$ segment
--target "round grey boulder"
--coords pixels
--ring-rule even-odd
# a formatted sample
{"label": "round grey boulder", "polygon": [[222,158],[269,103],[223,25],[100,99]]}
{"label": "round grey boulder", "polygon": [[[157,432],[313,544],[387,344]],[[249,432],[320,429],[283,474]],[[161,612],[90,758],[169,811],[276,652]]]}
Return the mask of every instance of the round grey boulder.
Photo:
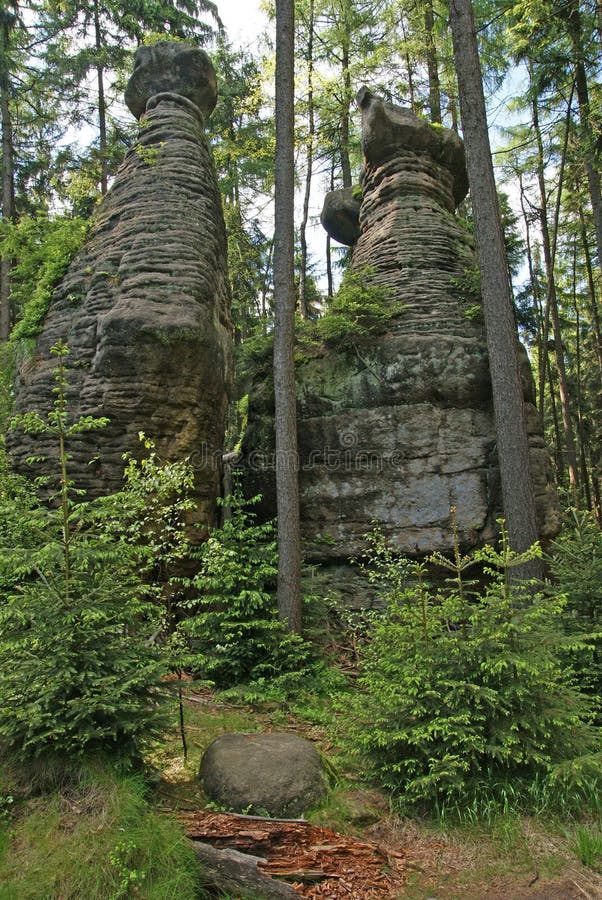
{"label": "round grey boulder", "polygon": [[321,756],[311,742],[300,737],[286,733],[236,733],[223,735],[212,742],[203,755],[200,768],[200,780],[204,791],[211,800],[231,810],[278,817],[298,817],[324,797],[327,791],[327,780]]}
{"label": "round grey boulder", "polygon": [[322,226],[333,239],[342,244],[353,246],[357,241],[360,235],[359,217],[361,205],[361,199],[357,195],[358,188],[344,188],[327,193],[325,197],[321,217]]}

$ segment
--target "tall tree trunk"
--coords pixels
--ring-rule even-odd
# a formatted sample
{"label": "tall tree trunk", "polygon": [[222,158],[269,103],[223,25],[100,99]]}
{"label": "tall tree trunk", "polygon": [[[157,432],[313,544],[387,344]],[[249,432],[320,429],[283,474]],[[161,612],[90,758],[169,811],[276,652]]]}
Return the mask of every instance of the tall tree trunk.
{"label": "tall tree trunk", "polygon": [[98,105],[99,138],[100,170],[100,179],[101,195],[106,195],[108,188],[108,165],[107,142],[106,103],[104,85],[104,67],[101,61],[101,55],[103,51],[102,33],[100,22],[100,14],[98,2],[95,0],[93,10],[95,38],[95,48],[97,60],[96,68],[97,78]]}
{"label": "tall tree trunk", "polygon": [[573,48],[575,67],[575,81],[579,106],[582,145],[584,153],[584,160],[595,227],[597,252],[599,265],[602,270],[602,187],[596,148],[596,128],[592,120],[586,71],[584,61],[583,39],[581,13],[578,0],[573,0],[563,6],[563,13],[566,17],[569,33]]}
{"label": "tall tree trunk", "polygon": [[434,12],[432,0],[425,0],[425,10],[424,15],[425,23],[426,53],[429,89],[429,105],[431,121],[440,124],[442,123],[440,83],[438,65],[438,58],[434,36]]}
{"label": "tall tree trunk", "polygon": [[408,88],[410,103],[410,107],[412,111],[416,111],[416,106],[415,91],[413,73],[413,64],[411,56],[408,49],[409,43],[406,26],[403,16],[401,18],[401,27],[403,35],[404,53],[408,83]]}
{"label": "tall tree trunk", "polygon": [[352,90],[350,70],[349,48],[346,44],[343,48],[342,64],[343,72],[343,93],[345,101],[345,105],[342,111],[340,134],[340,150],[343,187],[352,187],[352,178],[350,158],[350,123],[352,95]]}
{"label": "tall tree trunk", "polygon": [[[332,243],[330,235],[326,234],[326,263],[327,285],[327,296],[330,301],[334,296],[334,280],[332,262]],[[335,161],[333,157],[331,160],[330,183],[330,189],[332,192],[335,188],[335,180],[334,176],[335,172]]]}
{"label": "tall tree trunk", "polygon": [[537,332],[536,339],[538,372],[536,404],[539,410],[542,421],[544,416],[545,381],[548,351],[547,344],[543,338],[543,325],[544,319],[539,287],[533,257],[531,233],[531,223],[525,204],[526,200],[523,180],[521,171],[516,173],[519,184],[521,212],[523,217],[525,231],[526,255],[529,273],[531,295],[533,299],[533,310],[537,324]]}
{"label": "tall tree trunk", "polygon": [[[16,6],[14,16],[6,10],[2,14],[0,29],[0,114],[2,130],[2,218],[4,222],[15,222],[14,158],[13,133],[10,103],[10,79],[8,67],[10,35],[13,25],[16,20]],[[10,304],[12,259],[3,256],[0,265],[0,342],[7,342],[11,325],[11,313]]]}
{"label": "tall tree trunk", "polygon": [[581,342],[581,329],[579,305],[577,299],[577,243],[574,239],[572,250],[572,300],[575,317],[575,353],[577,389],[576,393],[577,405],[577,426],[581,483],[586,506],[589,511],[593,509],[585,450],[586,438],[586,432],[583,408],[583,388]]}
{"label": "tall tree trunk", "polygon": [[262,275],[261,288],[261,298],[260,303],[261,307],[262,327],[263,334],[267,334],[268,330],[268,321],[270,313],[268,299],[268,293],[273,275],[273,264],[274,238],[268,245],[268,254]]}
{"label": "tall tree trunk", "polygon": [[551,359],[548,353],[547,358],[547,368],[548,392],[550,404],[550,409],[555,439],[555,451],[554,456],[556,472],[556,479],[558,483],[562,483],[564,479],[565,468],[564,453],[562,435],[558,413],[556,395],[556,381],[552,367]]}
{"label": "tall tree trunk", "polygon": [[306,288],[308,257],[308,253],[306,233],[309,215],[309,206],[313,173],[313,165],[315,134],[315,116],[313,91],[314,14],[315,4],[314,0],[310,0],[308,28],[308,78],[308,132],[306,146],[307,167],[306,172],[302,219],[300,226],[300,248],[301,252],[299,286],[299,307],[301,316],[306,319],[309,313],[306,296]]}
{"label": "tall tree trunk", "polygon": [[[565,364],[562,331],[560,324],[554,268],[554,261],[562,187],[565,153],[563,152],[556,204],[556,214],[553,233],[553,242],[550,237],[547,197],[544,169],[545,163],[537,103],[535,99],[532,104],[533,128],[537,145],[537,174],[540,196],[542,244],[547,282],[547,302],[552,324],[556,362],[558,373],[560,401],[565,439],[566,455],[570,486],[577,500],[579,479],[574,432],[571,415],[571,402]],[[569,124],[567,120],[567,135]]]}
{"label": "tall tree trunk", "polygon": [[593,497],[594,501],[594,513],[599,524],[602,524],[602,499],[600,485],[600,479],[598,474],[599,470],[598,466],[599,462],[598,452],[590,445],[589,450],[589,459],[590,463],[589,468],[591,473]]}
{"label": "tall tree trunk", "polygon": [[294,0],[276,0],[276,52],[275,109],[276,140],[275,165],[274,303],[275,307],[274,352],[275,427],[276,449],[276,474],[279,560],[278,565],[278,615],[292,632],[300,632],[302,624],[300,574],[301,563],[294,347],[295,286],[294,281]]}
{"label": "tall tree trunk", "polygon": [[[583,250],[586,270],[592,323],[594,331],[596,347],[596,352],[601,378],[602,376],[602,333],[592,264],[584,212],[580,202],[578,208],[581,242]],[[578,196],[578,185],[574,185],[577,194]]]}
{"label": "tall tree trunk", "polygon": [[[525,408],[519,365],[518,344],[509,284],[504,239],[493,171],[482,79],[472,5],[470,0],[450,0],[450,20],[459,91],[460,109],[467,155],[467,166],[473,206],[492,388],[504,512],[511,546],[517,551],[523,552],[536,541],[538,536],[533,488],[531,477]],[[517,577],[523,578],[543,575],[543,568],[537,560],[517,568]]]}

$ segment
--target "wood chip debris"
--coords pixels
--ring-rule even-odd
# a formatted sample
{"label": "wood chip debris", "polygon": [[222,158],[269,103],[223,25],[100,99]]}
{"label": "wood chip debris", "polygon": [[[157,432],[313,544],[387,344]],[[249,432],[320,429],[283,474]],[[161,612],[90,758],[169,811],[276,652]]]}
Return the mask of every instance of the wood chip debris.
{"label": "wood chip debris", "polygon": [[256,818],[251,824],[249,818],[232,814],[201,811],[193,813],[180,813],[179,818],[185,826],[189,838],[208,843],[219,849],[228,848],[266,859],[257,867],[266,874],[291,883],[298,895],[307,898],[374,900],[398,897],[403,887],[404,854],[390,851],[371,842],[339,834],[303,821],[262,819],[260,825]]}

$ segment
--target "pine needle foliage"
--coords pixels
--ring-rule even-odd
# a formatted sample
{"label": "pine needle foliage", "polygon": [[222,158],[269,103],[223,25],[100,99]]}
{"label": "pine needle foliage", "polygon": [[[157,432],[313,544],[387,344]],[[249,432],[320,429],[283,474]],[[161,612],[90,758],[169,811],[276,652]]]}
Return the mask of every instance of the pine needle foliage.
{"label": "pine needle foliage", "polygon": [[0,551],[0,586],[3,590],[0,608],[0,741],[8,754],[22,763],[43,756],[76,757],[89,752],[110,752],[127,757],[139,757],[146,742],[163,729],[161,680],[166,668],[148,639],[156,621],[156,609],[146,598],[129,542],[90,514],[90,505],[77,500],[68,476],[68,442],[71,437],[104,425],[104,421],[85,417],[70,422],[65,396],[67,347],[58,343],[52,350],[57,357],[55,403],[46,420],[34,413],[18,417],[13,425],[35,433],[50,433],[56,438],[59,450],[58,490],[48,507],[41,505],[22,480],[5,475],[0,495],[1,513],[5,514]]}
{"label": "pine needle foliage", "polygon": [[[561,534],[553,544],[549,562],[556,584],[556,590],[567,598],[561,621],[565,632],[583,635],[584,646],[577,651],[567,651],[566,660],[575,670],[582,689],[595,698],[602,698],[602,531],[591,513],[570,510],[568,520]],[[599,722],[602,718],[599,712]]]}
{"label": "pine needle foliage", "polygon": [[[522,589],[511,577],[511,569],[540,554],[537,545],[521,555],[512,551],[502,522],[500,550],[488,546],[465,558],[457,548],[452,560],[435,553],[429,563],[445,567],[450,574],[444,586],[435,588],[427,581],[427,570],[423,564],[413,565],[413,580],[408,579],[408,563],[391,566],[383,552],[382,538],[376,543],[375,574],[386,586],[387,610],[374,627],[373,638],[365,650],[360,680],[361,691],[355,704],[355,744],[367,758],[378,781],[397,797],[402,808],[433,807],[467,797],[476,785],[503,783],[509,779],[548,778],[571,761],[578,770],[580,760],[594,764],[600,745],[600,734],[591,724],[595,705],[575,687],[571,671],[563,665],[562,654],[568,643],[580,646],[580,637],[568,639],[560,626],[567,599],[532,585]],[[478,562],[485,567],[487,587],[478,589],[465,577],[468,567]]]}
{"label": "pine needle foliage", "polygon": [[191,597],[185,604],[189,614],[181,626],[181,631],[190,642],[192,650],[190,662],[194,671],[219,687],[229,687],[247,681],[276,677],[286,672],[299,671],[307,661],[309,648],[299,636],[288,633],[278,618],[275,596],[277,569],[277,549],[274,523],[258,522],[252,508],[260,497],[247,501],[239,493],[224,500],[230,516],[198,549],[199,572],[186,584]]}

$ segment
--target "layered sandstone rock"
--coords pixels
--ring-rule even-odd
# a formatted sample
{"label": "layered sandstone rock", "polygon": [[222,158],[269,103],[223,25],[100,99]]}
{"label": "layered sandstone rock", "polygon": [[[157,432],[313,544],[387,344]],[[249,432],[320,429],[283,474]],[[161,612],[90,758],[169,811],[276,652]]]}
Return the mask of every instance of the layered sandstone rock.
{"label": "layered sandstone rock", "polygon": [[[313,358],[303,359],[298,366],[298,398],[302,528],[309,560],[337,562],[359,554],[366,546],[365,536],[376,520],[390,541],[408,555],[453,548],[452,506],[455,510],[460,541],[467,548],[493,538],[501,506],[492,402],[485,336],[480,305],[473,238],[453,212],[468,190],[462,142],[454,132],[431,126],[408,111],[381,101],[363,89],[357,97],[362,111],[364,165],[358,239],[353,242],[352,268],[369,270],[369,280],[390,290],[392,318],[387,331],[344,351],[326,346]],[[269,506],[274,493],[269,451],[272,446],[272,389],[268,379],[258,382],[250,399],[248,436],[245,442],[248,490],[262,490]],[[523,376],[530,434],[532,470],[541,535],[551,535],[558,529],[556,499],[540,424],[533,403],[533,383],[525,353]]]}
{"label": "layered sandstone rock", "polygon": [[[135,116],[141,116],[138,142],[130,151],[95,216],[89,236],[56,291],[33,356],[22,365],[17,393],[17,410],[45,412],[52,407],[55,361],[49,350],[60,338],[68,345],[69,416],[108,416],[109,426],[72,440],[70,474],[76,485],[92,495],[109,492],[121,486],[124,451],[139,452],[138,432],[143,431],[156,442],[158,453],[165,459],[193,458],[200,519],[211,524],[215,517],[215,500],[220,492],[221,453],[231,378],[231,331],[225,228],[213,161],[203,131],[203,118],[215,105],[215,74],[205,53],[175,43],[140,49],[126,97]],[[9,448],[17,469],[31,473],[26,457],[55,454],[53,445],[43,436],[19,435],[13,435]]]}

